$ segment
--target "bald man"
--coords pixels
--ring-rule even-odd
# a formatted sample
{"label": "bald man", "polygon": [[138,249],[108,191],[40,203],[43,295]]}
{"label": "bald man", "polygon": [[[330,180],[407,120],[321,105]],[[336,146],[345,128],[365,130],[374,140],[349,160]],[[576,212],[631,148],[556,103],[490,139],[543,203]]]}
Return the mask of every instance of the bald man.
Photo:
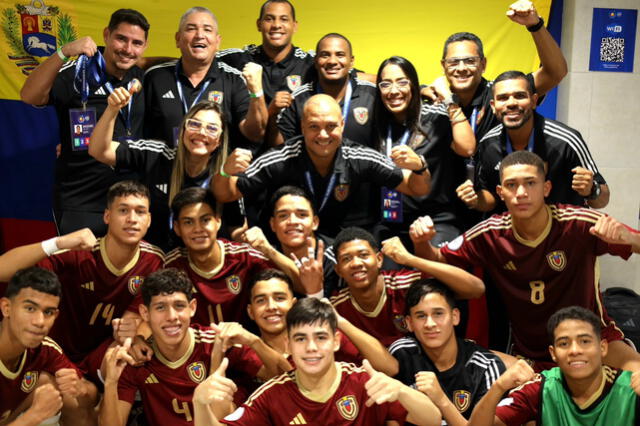
{"label": "bald man", "polygon": [[265,192],[269,195],[285,184],[303,187],[309,194],[320,219],[319,233],[327,237],[333,237],[343,228],[349,226],[368,227],[379,219],[380,211],[363,208],[361,185],[366,182],[413,196],[426,195],[430,189],[430,174],[422,159],[410,150],[403,153],[397,166],[382,154],[343,138],[344,122],[339,104],[331,96],[320,94],[310,97],[303,108],[302,136],[291,139],[284,144],[267,152],[252,162],[250,151],[239,149],[234,150],[218,173],[214,176],[212,188],[218,201],[227,202]]}

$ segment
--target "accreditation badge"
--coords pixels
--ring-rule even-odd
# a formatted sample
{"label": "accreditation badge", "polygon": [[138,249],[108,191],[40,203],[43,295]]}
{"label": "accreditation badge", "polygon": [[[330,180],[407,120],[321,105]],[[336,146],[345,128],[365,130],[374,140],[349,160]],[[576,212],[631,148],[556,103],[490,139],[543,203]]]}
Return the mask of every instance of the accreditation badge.
{"label": "accreditation badge", "polygon": [[381,188],[381,210],[382,220],[386,222],[403,223],[403,201],[402,194],[395,190],[384,187]]}
{"label": "accreditation badge", "polygon": [[88,150],[90,138],[96,124],[96,109],[92,107],[88,108],[70,109],[69,112],[70,125],[71,147],[73,151],[79,151]]}

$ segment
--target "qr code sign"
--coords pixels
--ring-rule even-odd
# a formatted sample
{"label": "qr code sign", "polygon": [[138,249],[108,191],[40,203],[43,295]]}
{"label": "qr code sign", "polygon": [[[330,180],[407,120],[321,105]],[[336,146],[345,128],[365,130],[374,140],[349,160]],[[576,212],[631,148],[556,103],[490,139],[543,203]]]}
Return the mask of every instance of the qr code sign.
{"label": "qr code sign", "polygon": [[604,62],[617,62],[621,63],[624,62],[624,38],[605,37],[601,39],[600,52],[600,60]]}

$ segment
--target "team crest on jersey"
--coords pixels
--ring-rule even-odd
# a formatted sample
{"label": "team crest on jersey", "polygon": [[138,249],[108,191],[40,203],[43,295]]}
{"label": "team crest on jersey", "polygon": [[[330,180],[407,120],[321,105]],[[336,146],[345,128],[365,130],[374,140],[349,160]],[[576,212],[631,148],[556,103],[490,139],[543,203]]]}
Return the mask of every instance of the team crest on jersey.
{"label": "team crest on jersey", "polygon": [[341,184],[336,186],[334,190],[334,196],[337,201],[341,202],[345,200],[348,197],[349,193],[349,185],[347,184]]}
{"label": "team crest on jersey", "polygon": [[399,331],[403,332],[407,332],[408,330],[406,322],[405,317],[404,315],[395,315],[393,319],[394,324]]}
{"label": "team crest on jersey", "polygon": [[302,80],[300,75],[290,75],[286,77],[286,80],[288,88],[292,91],[296,90],[297,88],[301,86]]}
{"label": "team crest on jersey", "polygon": [[456,390],[453,395],[453,400],[456,407],[460,413],[465,412],[468,408],[470,404],[470,393],[465,390]]}
{"label": "team crest on jersey", "polygon": [[242,284],[241,283],[240,277],[236,275],[231,275],[233,276],[229,276],[226,280],[227,286],[230,292],[234,294],[238,294],[240,292]]}
{"label": "team crest on jersey", "polygon": [[418,131],[412,135],[412,136],[408,145],[413,149],[417,148],[419,146],[425,141],[426,137],[422,132]]}
{"label": "team crest on jersey", "polygon": [[355,419],[358,413],[358,407],[356,399],[353,395],[349,395],[341,398],[336,402],[337,408],[340,414],[347,420],[351,420]]}
{"label": "team crest on jersey", "polygon": [[564,252],[560,250],[556,250],[558,251],[553,251],[547,254],[547,259],[549,266],[553,269],[557,271],[561,271],[565,268],[566,264],[566,257]]}
{"label": "team crest on jersey", "polygon": [[38,371],[29,371],[24,374],[20,389],[24,392],[28,393],[32,391],[37,383],[38,379]]}
{"label": "team crest on jersey", "polygon": [[368,108],[364,107],[358,107],[353,109],[353,114],[356,121],[357,122],[361,125],[363,125],[367,122],[368,118],[368,112],[369,114]]}
{"label": "team crest on jersey", "polygon": [[201,383],[205,379],[206,375],[206,368],[202,362],[192,362],[187,368],[187,372],[191,380],[197,383]]}
{"label": "team crest on jersey", "polygon": [[210,91],[208,95],[208,100],[212,102],[214,102],[218,104],[222,104],[223,100],[223,92],[219,91]]}
{"label": "team crest on jersey", "polygon": [[138,292],[140,287],[144,280],[144,278],[140,276],[134,276],[129,279],[128,288],[131,294],[136,295]]}

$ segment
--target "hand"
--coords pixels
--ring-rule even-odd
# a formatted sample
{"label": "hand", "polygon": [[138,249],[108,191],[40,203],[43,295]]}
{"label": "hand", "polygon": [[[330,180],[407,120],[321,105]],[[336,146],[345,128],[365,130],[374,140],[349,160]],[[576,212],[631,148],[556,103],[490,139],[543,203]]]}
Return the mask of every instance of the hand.
{"label": "hand", "polygon": [[127,364],[134,365],[135,361],[128,352],[131,346],[132,340],[131,338],[127,338],[122,346],[120,345],[116,345],[108,350],[105,356],[106,361],[105,368],[105,383],[108,382],[117,383],[122,372]]}
{"label": "hand", "polygon": [[89,250],[93,248],[97,241],[95,236],[89,228],[84,228],[77,231],[61,236],[56,239],[56,244],[59,250],[65,249],[72,250]]}
{"label": "hand", "polygon": [[415,375],[416,381],[416,387],[418,390],[426,395],[439,407],[444,404],[448,400],[447,396],[442,389],[434,372],[428,371],[420,371]]}
{"label": "hand", "polygon": [[82,388],[82,379],[78,375],[76,370],[71,368],[65,368],[56,371],[55,376],[56,385],[63,397],[75,398],[79,396],[83,393]]}
{"label": "hand", "polygon": [[137,333],[137,329],[141,321],[140,319],[132,317],[127,317],[123,318],[117,318],[112,320],[113,333],[113,337],[116,342],[120,344],[124,344],[125,339],[129,338],[133,339]]}
{"label": "hand", "polygon": [[322,240],[318,240],[317,247],[317,253],[315,253],[311,237],[307,237],[306,246],[307,244],[308,255],[298,259],[294,252],[290,254],[290,255],[298,269],[300,274],[300,281],[307,294],[312,294],[320,292],[323,288],[324,282],[324,272],[323,268],[324,250],[324,243]]}
{"label": "hand", "polygon": [[137,335],[133,337],[131,347],[129,353],[133,358],[135,362],[134,365],[138,366],[146,362],[151,360],[154,352],[152,348],[141,335]]}
{"label": "hand", "polygon": [[591,234],[610,244],[632,244],[631,231],[622,223],[610,216],[602,215],[589,230]]}
{"label": "hand", "polygon": [[462,200],[468,208],[476,208],[478,205],[478,194],[475,192],[473,183],[468,179],[456,188],[456,194],[460,200]]}
{"label": "hand", "polygon": [[502,374],[495,383],[503,392],[505,392],[521,385],[531,380],[535,377],[534,369],[524,360],[520,359]]}
{"label": "hand", "polygon": [[236,322],[223,322],[216,324],[211,322],[210,327],[216,332],[216,340],[220,340],[222,347],[222,353],[226,352],[231,346],[238,344],[248,346],[253,345],[259,338],[255,335],[247,330],[240,324]]}
{"label": "hand", "polygon": [[270,103],[268,107],[268,112],[270,116],[277,115],[281,110],[290,106],[292,102],[293,98],[289,92],[285,91],[277,91],[274,97]]}
{"label": "hand", "polygon": [[269,257],[269,255],[274,249],[269,242],[260,227],[255,226],[248,229],[241,235],[241,241],[247,243],[253,248],[259,251],[266,256]]}
{"label": "hand", "polygon": [[262,73],[263,69],[261,65],[253,62],[249,62],[243,67],[242,74],[246,82],[248,90],[252,93],[256,93],[262,91]]}
{"label": "hand", "polygon": [[223,167],[224,171],[229,175],[235,175],[243,172],[247,169],[250,164],[252,160],[252,155],[251,151],[244,149],[240,148],[236,148],[229,156],[226,161]]}
{"label": "hand", "polygon": [[382,373],[375,370],[366,358],[361,365],[371,377],[365,384],[365,388],[369,397],[365,404],[367,407],[371,407],[374,403],[379,405],[384,403],[397,401],[404,385],[400,382]]}
{"label": "hand", "polygon": [[407,251],[399,237],[396,236],[388,239],[382,242],[382,253],[389,258],[395,262],[402,265],[406,265],[412,255]]}
{"label": "hand", "polygon": [[233,395],[237,390],[236,385],[229,379],[225,377],[227,367],[229,363],[228,358],[224,358],[218,368],[204,381],[197,386],[193,396],[194,402],[204,405],[208,405],[214,402],[229,401],[233,401]]}
{"label": "hand", "polygon": [[[129,102],[132,96],[132,92],[131,92],[124,87],[118,87],[107,97],[108,105],[109,107],[114,108],[119,110],[125,107]],[[133,90],[135,85],[132,85],[131,89]]]}
{"label": "hand", "polygon": [[505,14],[513,21],[524,26],[532,26],[538,24],[540,18],[532,2],[527,0],[519,0],[514,3],[510,5],[509,9]]}
{"label": "hand", "polygon": [[85,37],[75,40],[64,45],[61,49],[64,56],[69,58],[70,57],[77,56],[83,54],[91,58],[98,50],[96,44],[91,37],[85,35]]}
{"label": "hand", "polygon": [[440,76],[435,80],[431,86],[432,87],[436,97],[435,101],[442,101],[448,97],[452,96],[452,92],[450,88],[449,82],[445,76]]}
{"label": "hand", "polygon": [[574,174],[572,180],[572,189],[576,191],[580,195],[583,197],[586,197],[590,195],[593,187],[594,181],[593,177],[594,173],[590,170],[586,169],[582,167],[576,167],[571,170]]}
{"label": "hand", "polygon": [[428,216],[422,216],[415,220],[410,226],[409,231],[409,235],[413,243],[416,244],[427,243],[431,241],[436,234],[435,228],[432,219]]}
{"label": "hand", "polygon": [[630,385],[631,387],[637,395],[640,395],[640,371],[637,371],[632,373]]}
{"label": "hand", "polygon": [[400,145],[392,148],[390,157],[395,164],[399,167],[404,169],[413,170],[419,170],[424,167],[421,157],[411,148],[406,145]]}
{"label": "hand", "polygon": [[61,410],[63,405],[61,393],[50,382],[36,388],[34,392],[33,402],[31,406],[24,415],[34,418],[35,424],[39,424],[43,421],[57,414]]}

